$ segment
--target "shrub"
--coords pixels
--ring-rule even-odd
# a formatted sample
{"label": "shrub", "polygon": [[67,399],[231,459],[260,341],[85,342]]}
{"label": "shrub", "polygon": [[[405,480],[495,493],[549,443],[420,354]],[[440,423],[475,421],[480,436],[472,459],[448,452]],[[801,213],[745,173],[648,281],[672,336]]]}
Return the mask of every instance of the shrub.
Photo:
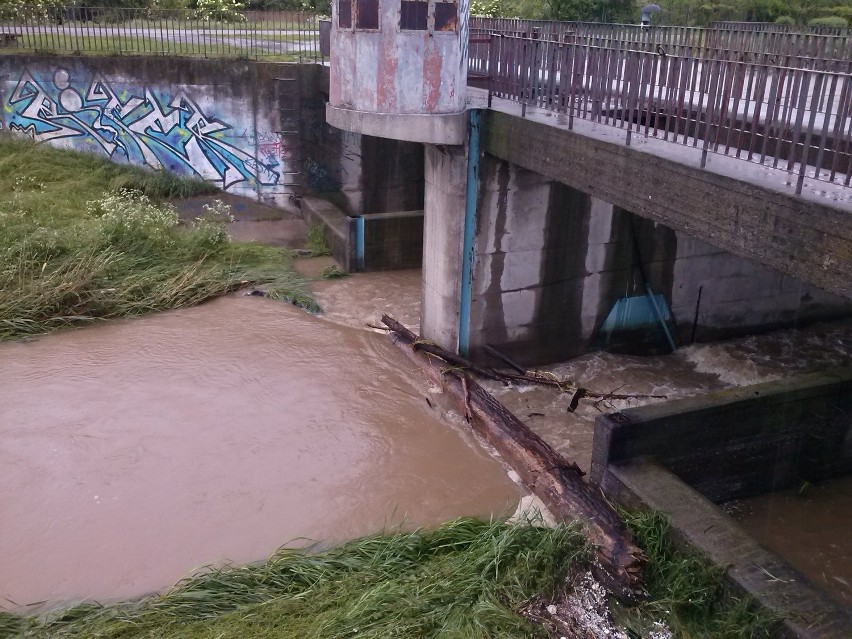
{"label": "shrub", "polygon": [[808,22],[808,26],[815,27],[840,28],[844,28],[848,27],[848,21],[840,16],[825,16],[827,17],[814,18]]}
{"label": "shrub", "polygon": [[796,22],[794,18],[790,16],[786,15],[782,15],[775,19],[775,24],[792,26],[796,24]]}

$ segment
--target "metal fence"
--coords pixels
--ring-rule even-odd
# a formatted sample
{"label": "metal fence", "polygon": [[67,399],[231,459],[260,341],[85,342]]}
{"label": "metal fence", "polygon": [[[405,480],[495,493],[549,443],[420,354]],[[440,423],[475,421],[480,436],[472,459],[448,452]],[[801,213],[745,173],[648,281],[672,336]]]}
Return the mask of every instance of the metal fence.
{"label": "metal fence", "polygon": [[716,21],[711,24],[711,28],[719,28],[758,31],[773,31],[794,32],[829,35],[845,35],[852,34],[852,28],[848,27],[838,27],[793,25],[781,24],[777,23],[736,21]]}
{"label": "metal fence", "polygon": [[849,70],[852,59],[852,31],[842,34],[828,34],[779,30],[740,28],[736,26],[723,26],[708,28],[677,26],[658,26],[644,27],[632,24],[617,24],[543,21],[497,18],[471,17],[471,32],[479,36],[492,33],[587,44],[604,47],[656,51],[657,47],[670,48],[690,48],[694,56],[717,59],[737,59],[757,62],[760,55],[773,56],[776,64],[828,70]]}
{"label": "metal fence", "polygon": [[521,102],[524,106],[531,105],[565,114],[570,128],[576,117],[624,129],[628,145],[635,133],[701,149],[703,166],[709,153],[717,153],[784,170],[796,177],[798,193],[806,177],[850,186],[852,144],[852,77],[848,74],[735,61],[660,54],[646,51],[624,50],[494,34],[491,38],[487,68],[490,101],[492,95]]}
{"label": "metal fence", "polygon": [[221,57],[266,58],[284,61],[321,61],[318,20],[314,14],[299,12],[253,12],[214,14],[196,11],[153,9],[123,9],[96,7],[69,7],[49,8],[26,6],[0,12],[0,51],[105,54],[187,55],[206,57]]}

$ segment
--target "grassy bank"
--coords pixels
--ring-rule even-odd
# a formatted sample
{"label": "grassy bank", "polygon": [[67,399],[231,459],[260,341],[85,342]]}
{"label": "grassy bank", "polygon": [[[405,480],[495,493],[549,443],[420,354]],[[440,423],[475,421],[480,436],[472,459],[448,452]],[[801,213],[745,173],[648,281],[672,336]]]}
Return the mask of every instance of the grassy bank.
{"label": "grassy bank", "polygon": [[435,530],[367,537],[319,554],[283,550],[261,565],[219,570],[187,581],[167,594],[131,604],[102,607],[82,607],[39,619],[0,615],[0,635],[39,637],[89,637],[257,638],[296,639],[346,637],[390,638],[467,637],[530,637],[540,634],[535,627],[512,611],[535,593],[555,591],[573,565],[585,558],[585,540],[576,525],[547,529],[458,519]]}
{"label": "grassy bank", "polygon": [[229,242],[225,232],[226,212],[216,210],[188,225],[180,223],[175,210],[162,202],[167,198],[184,197],[215,191],[206,183],[109,163],[95,156],[51,149],[24,141],[4,139],[0,143],[0,319],[0,339],[8,339],[101,320],[193,305],[245,285],[266,284],[272,297],[292,300],[312,310],[315,306],[290,268],[293,255],[281,249]]}
{"label": "grassy bank", "polygon": [[[549,635],[552,624],[537,625],[516,613],[532,600],[563,604],[568,593],[562,592],[569,574],[586,566],[588,557],[584,536],[576,525],[564,525],[551,529],[459,518],[433,531],[402,532],[366,537],[328,551],[282,550],[263,564],[224,568],[186,580],[165,594],[123,604],[80,606],[39,616],[24,617],[0,613],[0,636],[41,638],[92,637],[115,639],[162,637],[181,639],[299,638],[395,637],[417,639],[432,637],[473,638],[498,637],[502,639],[561,636],[565,630]],[[771,637],[773,618],[755,611],[752,600],[735,596],[725,584],[722,570],[675,548],[662,514],[626,514],[626,521],[650,559],[645,574],[651,601],[617,616],[630,638],[664,636],[653,622],[662,621],[681,639],[754,639]]]}
{"label": "grassy bank", "polygon": [[757,607],[753,598],[736,594],[725,578],[725,569],[711,563],[704,558],[678,549],[674,541],[667,518],[660,512],[645,513],[623,513],[622,517],[636,542],[649,559],[643,573],[644,585],[651,599],[627,614],[621,621],[628,627],[646,631],[654,620],[664,620],[676,637],[683,639],[767,639],[774,636],[772,630],[778,618]]}

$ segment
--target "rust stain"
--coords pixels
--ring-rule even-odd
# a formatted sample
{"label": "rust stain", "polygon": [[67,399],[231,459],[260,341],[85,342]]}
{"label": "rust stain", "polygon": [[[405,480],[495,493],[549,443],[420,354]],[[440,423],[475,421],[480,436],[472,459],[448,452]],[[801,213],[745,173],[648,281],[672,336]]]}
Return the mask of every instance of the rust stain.
{"label": "rust stain", "polygon": [[441,54],[433,40],[427,46],[424,52],[423,75],[424,90],[423,99],[423,105],[426,112],[434,112],[438,105],[440,97],[440,90],[442,78],[442,58]]}
{"label": "rust stain", "polygon": [[389,30],[385,30],[382,34],[378,56],[377,85],[377,107],[379,112],[398,112],[396,85],[396,79],[398,63],[394,34]]}

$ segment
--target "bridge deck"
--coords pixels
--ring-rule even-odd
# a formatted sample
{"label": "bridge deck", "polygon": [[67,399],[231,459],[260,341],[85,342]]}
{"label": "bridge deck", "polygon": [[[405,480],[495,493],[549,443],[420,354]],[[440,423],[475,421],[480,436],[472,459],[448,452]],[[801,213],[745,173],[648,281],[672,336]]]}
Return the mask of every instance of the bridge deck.
{"label": "bridge deck", "polygon": [[[633,132],[628,142],[626,130],[596,122],[575,118],[571,126],[572,131],[604,142],[631,147],[652,155],[681,163],[696,168],[702,168],[702,148],[676,143]],[[788,195],[796,195],[799,164],[795,164],[791,172],[721,154],[714,153],[707,156],[703,170]],[[852,214],[852,188],[806,176],[800,198],[836,208]],[[526,107],[515,101],[492,96],[490,109],[510,115],[520,117],[568,131],[569,127],[568,116],[544,108]],[[471,108],[488,108],[488,90],[468,87],[468,103]]]}

